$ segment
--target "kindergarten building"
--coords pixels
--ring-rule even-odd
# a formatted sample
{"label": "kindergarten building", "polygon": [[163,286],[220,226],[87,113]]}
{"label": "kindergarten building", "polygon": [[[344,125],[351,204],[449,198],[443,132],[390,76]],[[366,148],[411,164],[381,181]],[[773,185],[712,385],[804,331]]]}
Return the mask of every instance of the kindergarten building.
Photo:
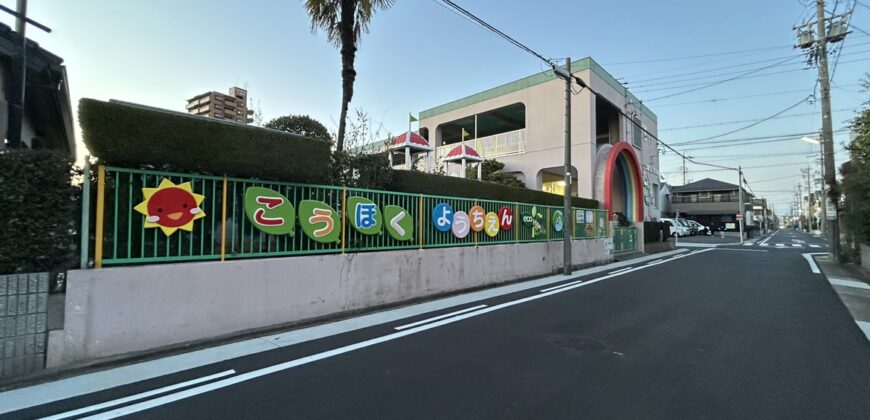
{"label": "kindergarten building", "polygon": [[[433,150],[414,149],[424,154],[425,169],[431,171],[444,170],[451,174],[458,174],[462,165],[451,164],[460,156],[497,160],[505,164],[504,172],[512,174],[525,183],[528,188],[564,194],[564,146],[565,84],[549,70],[425,110],[419,113],[419,134]],[[591,58],[585,58],[571,63],[571,71],[600,95],[575,86],[571,104],[571,127],[572,195],[597,199],[608,211],[621,213],[633,221],[656,219],[661,215],[658,198],[660,182],[657,141],[643,131],[641,127],[657,136],[657,116]],[[405,141],[405,135],[397,136],[393,150]],[[405,156],[395,155],[400,160]]]}

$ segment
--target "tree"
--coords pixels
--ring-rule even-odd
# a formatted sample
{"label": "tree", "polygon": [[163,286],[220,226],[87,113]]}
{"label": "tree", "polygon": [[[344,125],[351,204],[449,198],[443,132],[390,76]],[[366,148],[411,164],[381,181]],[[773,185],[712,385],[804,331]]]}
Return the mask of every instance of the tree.
{"label": "tree", "polygon": [[348,107],[353,95],[353,90],[356,73],[354,66],[355,57],[357,46],[363,32],[367,32],[369,23],[373,13],[376,9],[386,9],[392,6],[396,0],[306,0],[305,7],[311,19],[311,30],[315,33],[318,27],[325,32],[329,41],[336,45],[340,50],[342,65],[342,102],[336,146],[337,151],[343,151]]}
{"label": "tree", "polygon": [[310,138],[319,140],[332,141],[332,138],[328,130],[323,124],[307,115],[289,115],[271,119],[264,127],[288,132]]}
{"label": "tree", "polygon": [[[483,181],[516,187],[525,188],[525,184],[514,176],[508,173],[498,172],[504,169],[505,164],[493,159],[486,159],[478,165],[483,165],[481,169],[481,177]],[[469,166],[466,171],[466,178],[473,179],[477,179],[477,173],[476,166],[470,165]]]}
{"label": "tree", "polygon": [[[845,220],[850,232],[862,243],[870,243],[870,102],[867,102],[863,110],[851,121],[851,129],[855,136],[849,145],[850,159],[841,166],[840,170],[842,177],[843,192],[845,193]],[[865,83],[865,88],[870,88],[870,78]]]}

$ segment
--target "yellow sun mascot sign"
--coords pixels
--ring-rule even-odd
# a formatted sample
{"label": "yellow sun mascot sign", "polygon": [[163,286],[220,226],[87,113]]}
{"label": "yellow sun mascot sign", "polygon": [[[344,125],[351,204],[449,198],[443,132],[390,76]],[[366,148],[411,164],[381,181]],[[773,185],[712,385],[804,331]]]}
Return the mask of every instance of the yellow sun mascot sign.
{"label": "yellow sun mascot sign", "polygon": [[152,228],[159,227],[165,235],[169,236],[179,229],[192,232],[195,220],[206,217],[200,206],[205,196],[193,193],[190,182],[175,185],[172,181],[163,178],[157,188],[141,188],[145,199],[133,209],[145,216],[144,228]]}

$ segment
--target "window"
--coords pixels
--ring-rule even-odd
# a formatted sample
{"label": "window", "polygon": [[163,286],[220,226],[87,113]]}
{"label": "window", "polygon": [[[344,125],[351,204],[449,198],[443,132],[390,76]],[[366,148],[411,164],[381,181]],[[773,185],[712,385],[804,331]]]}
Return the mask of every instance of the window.
{"label": "window", "polygon": [[218,112],[215,112],[214,116],[216,117],[214,118],[222,118],[223,116],[223,114]]}
{"label": "window", "polygon": [[658,208],[660,207],[659,198],[659,185],[654,183],[652,186],[653,194],[653,199],[654,207]]}
{"label": "window", "polygon": [[632,133],[632,141],[634,146],[641,148],[642,146],[642,125],[641,120],[639,115],[634,115],[633,119],[632,128],[633,128]]}

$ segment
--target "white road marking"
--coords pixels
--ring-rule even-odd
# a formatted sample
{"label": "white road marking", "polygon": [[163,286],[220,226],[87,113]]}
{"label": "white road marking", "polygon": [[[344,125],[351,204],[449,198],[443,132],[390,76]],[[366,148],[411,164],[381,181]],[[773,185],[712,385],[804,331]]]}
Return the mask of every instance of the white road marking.
{"label": "white road marking", "polygon": [[827,253],[805,253],[801,255],[807,260],[813,273],[817,274],[821,274],[818,266],[814,260],[812,256],[815,255],[827,255]]}
{"label": "white road marking", "polygon": [[[563,292],[592,284],[623,274],[623,272],[615,275],[609,275],[585,282],[565,287],[545,293],[534,295],[508,302],[455,316],[405,330],[301,358],[252,371],[197,387],[184,390],[179,392],[98,414],[87,419],[110,419],[132,414],[212,391],[271,374],[371,346],[460,321],[512,306],[540,299]],[[631,270],[639,270],[649,266],[641,266]],[[707,249],[696,253],[714,250]]]}
{"label": "white road marking", "polygon": [[792,244],[792,247],[799,248],[803,248],[803,245],[801,244]]}
{"label": "white road marking", "polygon": [[235,374],[235,370],[228,370],[219,373],[195,379],[133,395],[78,409],[65,412],[47,417],[42,418],[42,420],[57,420],[81,415],[90,412],[112,407],[130,402],[147,398],[156,395],[168,392],[220,378]]}
{"label": "white road marking", "polygon": [[609,274],[614,274],[631,269],[632,267],[628,267],[624,268],[610,272],[607,273]]}
{"label": "white road marking", "polygon": [[777,243],[774,245],[778,248],[781,248],[785,246],[783,243]]}
{"label": "white road marking", "polygon": [[870,290],[870,285],[863,282],[833,277],[829,277],[828,280],[833,285],[849,287],[854,288],[858,288]]}
{"label": "white road marking", "polygon": [[662,259],[657,259],[659,260],[655,260],[646,264],[647,265],[652,265],[660,262],[664,260]]}
{"label": "white road marking", "polygon": [[860,328],[867,338],[869,341],[870,339],[870,322],[862,321],[857,321],[856,319],[856,322]]}
{"label": "white road marking", "polygon": [[763,247],[767,247],[770,245],[766,243],[760,243],[759,246]]}
{"label": "white road marking", "polygon": [[424,324],[446,318],[486,307],[488,306],[484,304],[460,310],[426,319],[412,323],[393,328],[398,331],[412,327]]}
{"label": "white road marking", "polygon": [[748,242],[741,245],[744,246],[750,246],[754,245],[754,243],[750,243]]}
{"label": "white road marking", "polygon": [[819,245],[813,244],[809,244],[809,247],[812,248],[821,248],[821,246]]}
{"label": "white road marking", "polygon": [[749,252],[769,252],[766,250],[749,249],[731,248],[717,248],[717,250],[722,251],[730,251]]}
{"label": "white road marking", "polygon": [[[0,392],[0,414],[7,413],[146,380],[231,359],[272,350],[374,326],[393,322],[415,316],[536,288],[564,281],[569,278],[561,274],[538,279],[507,285],[372,313],[330,323],[288,330],[275,334],[207,348],[142,362],[117,367],[43,383]],[[688,254],[688,250],[680,249],[658,254],[581,270],[574,273],[573,278],[600,273],[613,268],[642,262],[668,255]]]}

